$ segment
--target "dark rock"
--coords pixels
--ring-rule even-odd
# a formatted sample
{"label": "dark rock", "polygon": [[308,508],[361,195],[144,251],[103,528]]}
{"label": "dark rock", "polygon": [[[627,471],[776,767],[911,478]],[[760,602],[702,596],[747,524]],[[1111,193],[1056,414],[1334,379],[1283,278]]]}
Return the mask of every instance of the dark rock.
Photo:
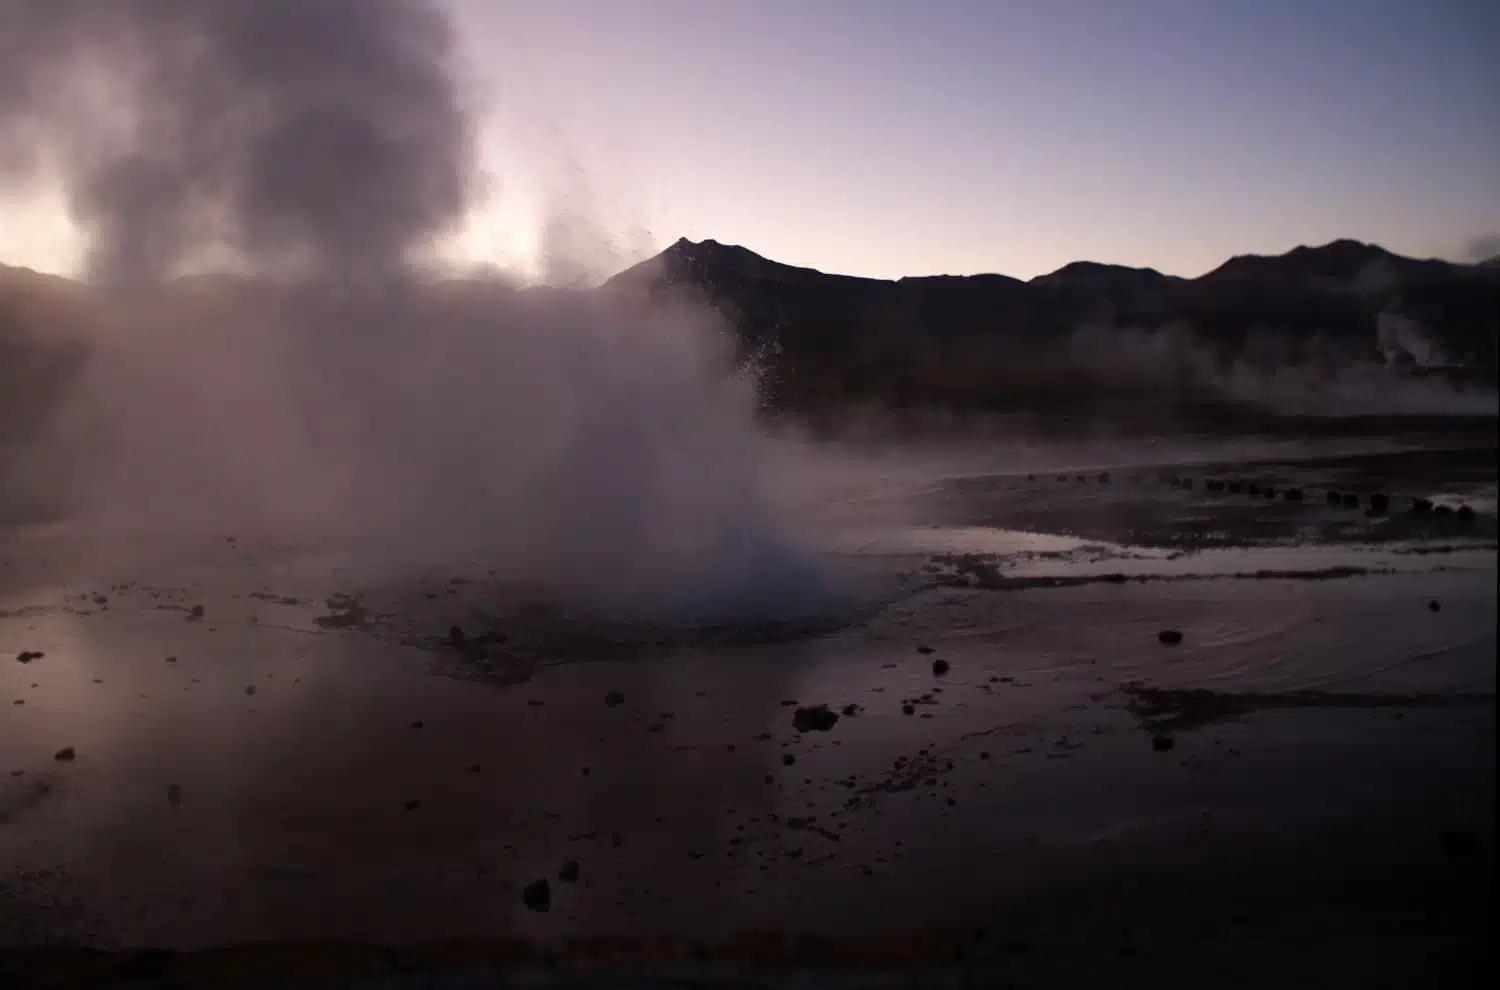
{"label": "dark rock", "polygon": [[1160,630],[1158,634],[1159,642],[1165,645],[1178,645],[1182,643],[1183,639],[1183,634],[1180,630],[1170,629]]}
{"label": "dark rock", "polygon": [[1360,498],[1357,494],[1347,493],[1342,496],[1342,506],[1345,508],[1358,508],[1360,504]]}
{"label": "dark rock", "polygon": [[569,883],[576,883],[579,878],[580,868],[577,860],[567,860],[562,865],[558,873],[558,877],[561,881]]}
{"label": "dark rock", "polygon": [[1185,490],[1192,490],[1194,487],[1194,482],[1192,478],[1185,478],[1180,479],[1179,486]]}
{"label": "dark rock", "polygon": [[782,756],[782,764],[789,767],[795,763],[795,755],[788,753]]}
{"label": "dark rock", "polygon": [[529,909],[536,912],[543,913],[550,911],[551,903],[550,882],[545,878],[541,878],[523,888],[522,895],[523,904]]}
{"label": "dark rock", "polygon": [[1112,479],[1110,472],[1106,471],[1098,474],[1097,481],[1102,484],[1110,483]]}
{"label": "dark rock", "polygon": [[1085,475],[1080,474],[1075,476],[1074,481],[1077,483],[1086,483],[1087,479]]}
{"label": "dark rock", "polygon": [[421,800],[411,799],[413,800],[407,800],[404,805],[406,811],[410,812],[420,809],[421,805]]}
{"label": "dark rock", "polygon": [[1250,496],[1254,497],[1259,495],[1261,490],[1259,485],[1255,483],[1248,483],[1245,487],[1245,493]]}
{"label": "dark rock", "polygon": [[811,731],[830,731],[840,717],[825,704],[816,706],[798,708],[794,714],[792,723],[795,730],[800,733],[805,733]]}
{"label": "dark rock", "polygon": [[256,693],[256,689],[254,685],[249,685],[245,687],[244,692],[247,696],[254,696]]}
{"label": "dark rock", "polygon": [[75,760],[76,754],[74,747],[65,747],[54,754],[54,759],[58,761],[67,762]]}
{"label": "dark rock", "polygon": [[917,653],[924,655],[929,655],[935,652],[933,648],[925,645],[917,646]]}
{"label": "dark rock", "polygon": [[1028,474],[1026,480],[1029,482],[1036,482],[1036,474]]}
{"label": "dark rock", "polygon": [[1244,486],[1238,482],[1229,482],[1227,488],[1229,493],[1238,494],[1242,492]]}
{"label": "dark rock", "polygon": [[1261,490],[1262,497],[1267,500],[1275,500],[1277,497],[1277,490],[1271,487],[1266,487]]}
{"label": "dark rock", "polygon": [[1153,750],[1157,752],[1165,752],[1173,749],[1175,745],[1175,741],[1173,737],[1169,735],[1160,733],[1153,736],[1152,743]]}
{"label": "dark rock", "polygon": [[1388,513],[1390,506],[1390,497],[1382,493],[1375,493],[1370,496],[1369,501],[1369,510],[1372,515],[1382,515]]}
{"label": "dark rock", "polygon": [[465,642],[465,635],[461,627],[455,624],[451,626],[448,635],[448,643],[453,646],[462,646]]}
{"label": "dark rock", "polygon": [[482,768],[480,763],[474,763],[468,766],[467,771],[474,774],[480,773]]}
{"label": "dark rock", "polygon": [[860,706],[854,703],[846,704],[842,709],[842,715],[848,717],[856,716],[860,710]]}
{"label": "dark rock", "polygon": [[948,661],[941,659],[936,659],[932,665],[932,671],[935,676],[945,676],[951,668]]}
{"label": "dark rock", "polygon": [[16,658],[19,663],[28,664],[45,656],[42,652],[32,651],[23,651],[18,654]]}
{"label": "dark rock", "polygon": [[180,807],[182,802],[182,787],[177,784],[173,784],[168,787],[167,796],[168,804],[174,808]]}
{"label": "dark rock", "polygon": [[420,720],[415,720],[410,723],[410,728],[417,730],[424,729],[424,722]]}
{"label": "dark rock", "polygon": [[1474,856],[1478,850],[1478,841],[1474,834],[1466,830],[1447,830],[1441,837],[1441,846],[1445,854],[1452,858],[1468,859]]}
{"label": "dark rock", "polygon": [[1461,522],[1470,523],[1475,521],[1477,517],[1475,511],[1469,506],[1465,504],[1458,507],[1455,513],[1456,518]]}
{"label": "dark rock", "polygon": [[1339,492],[1329,491],[1326,496],[1326,501],[1328,505],[1337,507],[1336,506],[1342,505],[1343,497]]}
{"label": "dark rock", "polygon": [[190,611],[188,618],[191,620],[199,620],[203,619],[205,615],[205,611],[203,605],[194,605]]}
{"label": "dark rock", "polygon": [[1298,488],[1289,488],[1284,494],[1284,500],[1292,502],[1300,502],[1304,501],[1304,493],[1302,489]]}
{"label": "dark rock", "polygon": [[914,714],[915,710],[914,706],[908,703],[909,704],[903,704],[902,709],[903,714],[909,716]]}
{"label": "dark rock", "polygon": [[625,700],[625,696],[619,691],[612,690],[606,693],[605,702],[608,707],[613,708],[624,704]]}
{"label": "dark rock", "polygon": [[1410,510],[1411,514],[1420,515],[1431,514],[1434,508],[1434,504],[1431,500],[1423,498],[1414,498]]}
{"label": "dark rock", "polygon": [[1221,480],[1210,480],[1205,482],[1205,486],[1207,490],[1217,492],[1223,492],[1226,488],[1226,483]]}
{"label": "dark rock", "polygon": [[1441,603],[1435,599],[1428,602],[1428,609],[1433,612],[1439,612],[1441,609]]}
{"label": "dark rock", "polygon": [[1450,507],[1446,505],[1435,505],[1433,509],[1433,516],[1443,518],[1451,518],[1454,514],[1454,510]]}

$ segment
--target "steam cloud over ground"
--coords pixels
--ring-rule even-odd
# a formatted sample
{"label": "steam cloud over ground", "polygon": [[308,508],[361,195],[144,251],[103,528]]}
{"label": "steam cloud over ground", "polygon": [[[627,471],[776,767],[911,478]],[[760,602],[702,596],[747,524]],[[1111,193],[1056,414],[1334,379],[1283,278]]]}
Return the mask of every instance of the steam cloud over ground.
{"label": "steam cloud over ground", "polygon": [[[56,481],[91,519],[123,527],[339,538],[389,567],[460,555],[502,554],[526,577],[587,605],[636,613],[741,614],[742,606],[774,602],[773,589],[802,595],[812,572],[761,466],[750,384],[723,374],[716,322],[701,311],[628,310],[599,296],[519,289],[497,281],[433,283],[420,277],[436,240],[458,227],[475,198],[475,150],[447,16],[429,0],[19,0],[0,7],[0,183],[61,174],[75,221],[88,236],[91,281],[113,287],[108,306],[87,322],[88,362],[33,471]],[[239,269],[254,280],[178,276],[206,265]]]}

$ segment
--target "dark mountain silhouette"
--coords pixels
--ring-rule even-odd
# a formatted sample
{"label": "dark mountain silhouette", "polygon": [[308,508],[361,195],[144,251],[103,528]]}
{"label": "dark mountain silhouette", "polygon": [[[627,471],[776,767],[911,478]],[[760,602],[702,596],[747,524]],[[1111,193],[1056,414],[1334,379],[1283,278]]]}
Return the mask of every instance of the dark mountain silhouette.
{"label": "dark mountain silhouette", "polygon": [[1193,362],[1224,365],[1354,361],[1388,362],[1398,357],[1389,326],[1423,337],[1428,365],[1438,353],[1449,374],[1494,381],[1500,310],[1500,278],[1494,268],[1402,257],[1376,246],[1345,239],[1274,256],[1239,255],[1199,278],[1181,278],[1146,269],[1079,261],[1027,282],[1000,275],[910,277],[892,281],[825,274],[768,260],[742,247],[683,239],[607,282],[605,289],[653,299],[682,292],[707,301],[733,323],[745,351],[772,365],[775,401],[802,406],[852,399],[896,404],[989,405],[1058,397],[1161,389],[1165,383],[1189,392],[1192,384],[1181,375],[1137,377],[1127,383],[1098,361],[1079,359],[1080,328],[1093,328],[1087,339],[1092,347],[1111,332],[1167,333],[1189,346]]}

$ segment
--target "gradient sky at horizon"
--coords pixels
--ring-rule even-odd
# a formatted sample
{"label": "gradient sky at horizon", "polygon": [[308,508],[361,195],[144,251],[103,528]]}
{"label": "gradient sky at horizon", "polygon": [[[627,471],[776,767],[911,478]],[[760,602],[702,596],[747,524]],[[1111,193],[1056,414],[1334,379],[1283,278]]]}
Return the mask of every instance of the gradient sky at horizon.
{"label": "gradient sky at horizon", "polygon": [[[1080,258],[1199,275],[1237,253],[1274,253],[1344,237],[1376,242],[1399,253],[1467,260],[1481,239],[1500,234],[1500,4],[1480,0],[878,0],[445,0],[457,19],[495,193],[461,240],[465,257],[534,264],[539,230],[550,217],[571,216],[572,243],[603,269],[630,263],[682,236],[739,243],[776,260],[869,277],[996,271],[1028,278]],[[78,253],[58,199],[7,207],[10,222],[0,227],[0,261],[59,271]]]}

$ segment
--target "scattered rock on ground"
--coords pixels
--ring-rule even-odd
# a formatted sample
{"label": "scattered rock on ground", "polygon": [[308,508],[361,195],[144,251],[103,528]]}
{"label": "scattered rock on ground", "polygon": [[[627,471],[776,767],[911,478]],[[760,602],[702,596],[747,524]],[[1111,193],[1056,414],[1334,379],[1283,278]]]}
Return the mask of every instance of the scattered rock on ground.
{"label": "scattered rock on ground", "polygon": [[783,765],[790,766],[795,763],[795,755],[788,753],[782,756],[782,761]]}
{"label": "scattered rock on ground", "polygon": [[938,659],[933,662],[932,667],[933,674],[940,677],[946,675],[951,668],[949,662],[942,659]]}
{"label": "scattered rock on ground", "polygon": [[44,653],[36,651],[22,651],[17,656],[17,662],[24,664],[28,664],[35,660],[43,658]]}
{"label": "scattered rock on ground", "polygon": [[798,708],[794,714],[792,723],[795,730],[801,733],[812,731],[828,731],[832,729],[839,719],[839,715],[831,710],[827,704]]}
{"label": "scattered rock on ground", "polygon": [[924,655],[929,655],[935,652],[933,648],[925,645],[917,646],[917,653]]}
{"label": "scattered rock on ground", "polygon": [[536,912],[543,913],[550,911],[551,903],[550,882],[545,878],[541,878],[523,888],[522,895],[523,904],[529,909]]}
{"label": "scattered rock on ground", "polygon": [[54,759],[63,762],[73,761],[76,757],[76,753],[74,747],[65,747],[55,753]]}
{"label": "scattered rock on ground", "polygon": [[1177,645],[1183,642],[1183,634],[1180,630],[1172,629],[1163,629],[1158,634],[1159,642],[1165,645]]}

